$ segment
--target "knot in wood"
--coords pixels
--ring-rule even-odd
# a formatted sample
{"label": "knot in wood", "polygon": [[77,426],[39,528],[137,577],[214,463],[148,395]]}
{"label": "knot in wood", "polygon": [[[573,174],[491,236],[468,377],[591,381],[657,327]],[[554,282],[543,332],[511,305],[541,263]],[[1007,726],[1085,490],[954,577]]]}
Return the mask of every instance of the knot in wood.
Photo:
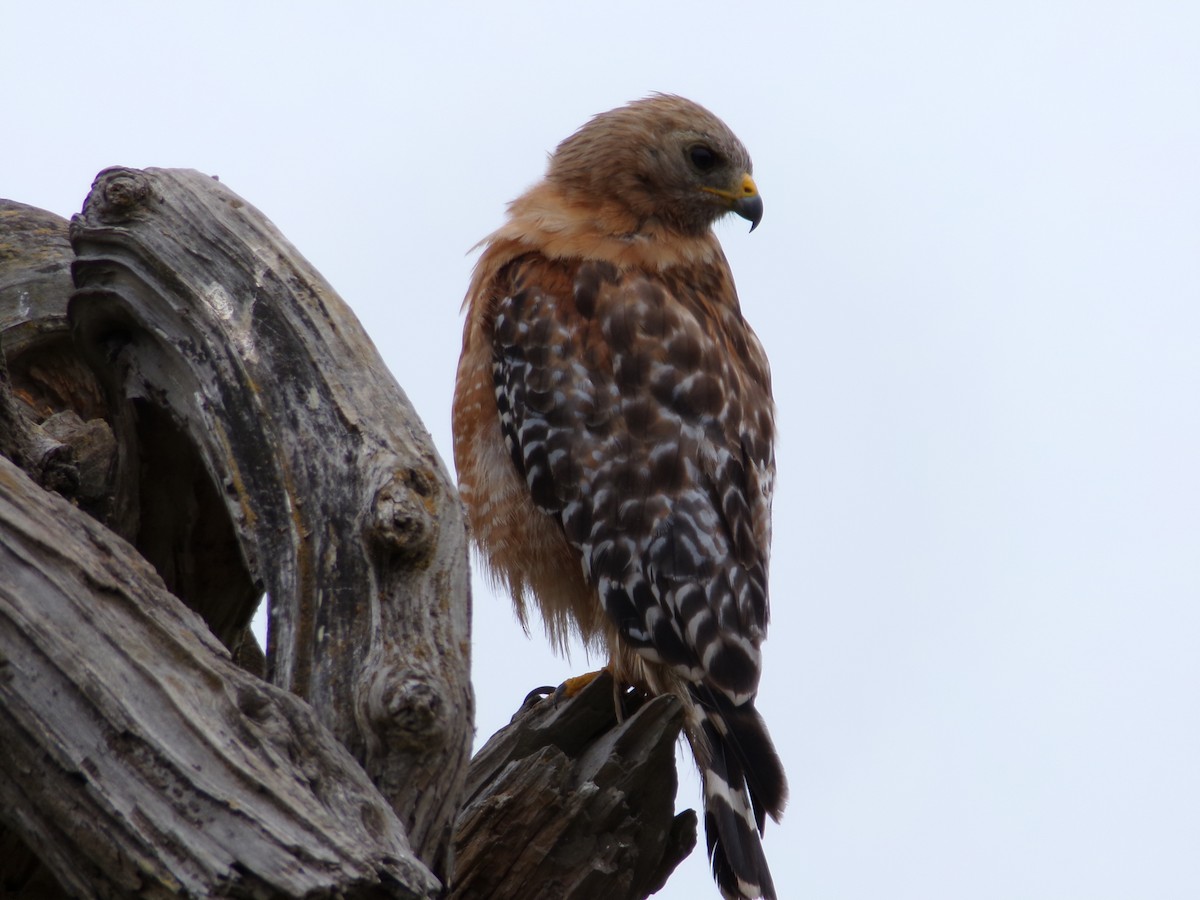
{"label": "knot in wood", "polygon": [[101,201],[95,211],[101,220],[107,222],[118,222],[127,219],[135,209],[141,205],[150,192],[150,185],[145,175],[135,170],[123,168],[112,168],[101,172],[97,179],[90,199],[97,198]]}
{"label": "knot in wood", "polygon": [[260,722],[269,718],[272,712],[270,695],[252,683],[247,683],[236,686],[236,701],[239,711],[248,718],[254,721]]}
{"label": "knot in wood", "polygon": [[435,546],[437,535],[437,491],[435,478],[432,473],[409,468],[393,472],[388,482],[375,494],[370,534],[374,546],[410,561],[424,561],[430,557]]}
{"label": "knot in wood", "polygon": [[366,708],[371,730],[383,746],[389,749],[416,748],[426,750],[445,741],[446,687],[430,673],[410,668],[385,667],[376,670],[370,675],[366,690]]}

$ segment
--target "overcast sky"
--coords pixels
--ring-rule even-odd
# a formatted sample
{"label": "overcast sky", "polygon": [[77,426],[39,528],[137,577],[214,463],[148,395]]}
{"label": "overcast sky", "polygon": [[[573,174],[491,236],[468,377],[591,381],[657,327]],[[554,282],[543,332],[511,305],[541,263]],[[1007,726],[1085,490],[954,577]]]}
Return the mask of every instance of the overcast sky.
{"label": "overcast sky", "polygon": [[[187,167],[213,174],[269,216],[358,313],[450,465],[449,408],[472,245],[501,222],[504,204],[541,176],[547,152],[591,115],[656,90],[685,94],[722,116],[752,152],[766,216],[752,236],[739,219],[719,226],[746,312],[772,357],[780,427],[770,636],[760,703],[791,776],[792,804],[765,844],[783,899],[1196,898],[1200,890],[1200,3],[1180,2],[809,2],[769,4],[491,4],[11,3],[0,5],[0,70],[6,86],[0,123],[0,195],[68,215],[78,211],[96,172],[109,165]],[[525,638],[504,599],[476,579],[474,661],[481,738],[501,727],[529,689],[584,670],[589,660],[552,658],[540,630]],[[697,851],[659,896],[679,900],[717,896]],[[699,803],[698,782],[685,776],[678,805]]]}

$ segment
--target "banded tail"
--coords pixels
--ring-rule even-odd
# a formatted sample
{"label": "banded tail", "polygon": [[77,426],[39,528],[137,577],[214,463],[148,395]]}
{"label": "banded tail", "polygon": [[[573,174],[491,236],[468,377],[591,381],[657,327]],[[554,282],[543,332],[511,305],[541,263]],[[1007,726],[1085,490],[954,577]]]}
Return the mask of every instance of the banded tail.
{"label": "banded tail", "polygon": [[706,840],[714,876],[726,900],[776,900],[775,889],[760,839],[767,815],[778,822],[787,800],[787,783],[781,762],[762,719],[753,706],[753,700],[737,707],[721,694],[694,684],[690,690],[700,709],[702,739],[708,746],[695,749],[703,779]]}

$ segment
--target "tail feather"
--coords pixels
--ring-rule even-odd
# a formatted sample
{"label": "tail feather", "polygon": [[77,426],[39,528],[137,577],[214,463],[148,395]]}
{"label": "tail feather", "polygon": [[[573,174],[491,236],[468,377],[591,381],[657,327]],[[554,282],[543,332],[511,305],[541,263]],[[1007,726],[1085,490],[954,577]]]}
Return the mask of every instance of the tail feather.
{"label": "tail feather", "polygon": [[786,804],[788,790],[786,777],[779,757],[767,730],[765,723],[752,704],[752,702],[721,713],[728,727],[727,741],[740,762],[753,806],[759,833],[763,831],[766,814],[778,822]]}
{"label": "tail feather", "polygon": [[750,703],[735,706],[722,696],[694,686],[693,692],[702,716],[701,727],[706,752],[701,761],[704,784],[706,839],[714,875],[725,897],[740,900],[759,897],[774,900],[776,893],[760,839],[767,815],[778,821],[786,803],[787,793],[786,777],[763,721]]}

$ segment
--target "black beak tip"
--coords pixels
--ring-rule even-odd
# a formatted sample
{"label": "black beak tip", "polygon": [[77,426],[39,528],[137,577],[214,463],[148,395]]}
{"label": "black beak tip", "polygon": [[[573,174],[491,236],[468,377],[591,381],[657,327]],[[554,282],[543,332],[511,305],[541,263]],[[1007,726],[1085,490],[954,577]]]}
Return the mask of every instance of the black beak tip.
{"label": "black beak tip", "polygon": [[751,233],[759,224],[763,215],[763,201],[759,195],[754,195],[740,198],[733,204],[733,211],[738,215],[751,222]]}

